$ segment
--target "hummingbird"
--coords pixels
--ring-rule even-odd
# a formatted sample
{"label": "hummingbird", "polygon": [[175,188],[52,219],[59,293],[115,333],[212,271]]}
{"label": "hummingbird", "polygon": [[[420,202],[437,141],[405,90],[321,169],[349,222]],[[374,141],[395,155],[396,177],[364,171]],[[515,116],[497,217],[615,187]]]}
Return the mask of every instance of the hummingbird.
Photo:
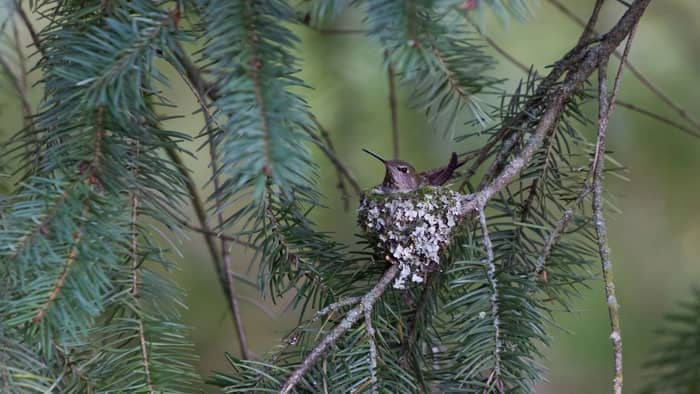
{"label": "hummingbird", "polygon": [[449,163],[445,166],[418,173],[411,164],[402,160],[387,160],[372,151],[363,148],[364,152],[384,163],[386,170],[385,176],[382,184],[372,189],[385,193],[402,193],[414,191],[424,186],[442,186],[450,179],[456,169],[466,163],[466,161],[459,162],[457,154],[453,151]]}

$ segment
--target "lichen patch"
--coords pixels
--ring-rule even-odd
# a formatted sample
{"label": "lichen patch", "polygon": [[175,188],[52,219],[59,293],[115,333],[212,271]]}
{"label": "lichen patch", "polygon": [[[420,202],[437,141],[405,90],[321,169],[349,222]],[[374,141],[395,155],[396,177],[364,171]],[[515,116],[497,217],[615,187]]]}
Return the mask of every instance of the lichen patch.
{"label": "lichen patch", "polygon": [[358,223],[365,232],[378,253],[388,256],[388,260],[400,265],[401,270],[393,285],[394,289],[405,289],[408,282],[423,283],[425,274],[439,269],[441,255],[451,238],[454,228],[458,225],[462,209],[462,196],[456,192],[438,187],[425,187],[414,192],[408,193],[381,194],[373,193],[363,196],[358,212]]}

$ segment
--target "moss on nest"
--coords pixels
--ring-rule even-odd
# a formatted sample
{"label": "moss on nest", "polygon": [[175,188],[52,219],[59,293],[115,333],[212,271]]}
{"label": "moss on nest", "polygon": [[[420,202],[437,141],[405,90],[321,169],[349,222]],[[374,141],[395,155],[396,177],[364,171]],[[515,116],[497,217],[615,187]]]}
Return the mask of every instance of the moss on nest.
{"label": "moss on nest", "polygon": [[425,274],[439,269],[442,252],[449,243],[454,229],[459,225],[462,208],[462,195],[446,188],[436,187],[424,187],[413,192],[388,194],[370,193],[363,196],[358,212],[358,223],[373,244],[377,253],[385,256],[392,262],[401,266],[401,271],[394,284],[395,288],[404,289],[407,281],[418,283],[423,282]]}

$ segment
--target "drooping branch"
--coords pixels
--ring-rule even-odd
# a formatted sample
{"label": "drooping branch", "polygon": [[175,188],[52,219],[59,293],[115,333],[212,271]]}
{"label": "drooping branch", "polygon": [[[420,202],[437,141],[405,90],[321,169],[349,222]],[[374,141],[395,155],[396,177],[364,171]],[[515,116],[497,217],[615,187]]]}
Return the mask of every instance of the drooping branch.
{"label": "drooping branch", "polygon": [[[312,118],[312,120],[320,132],[320,136],[307,128],[303,129],[309,136],[319,147],[336,169],[339,176],[339,182],[342,183],[341,174],[350,185],[357,196],[363,191],[349,167],[338,157],[329,133],[320,123],[316,118]],[[219,94],[216,89],[216,86],[205,80],[200,69],[187,55],[182,47],[178,46],[175,56],[178,62],[185,72],[185,76],[190,85],[196,87],[201,87],[202,96],[206,96],[213,101],[219,100]]]}
{"label": "drooping branch", "polygon": [[[239,297],[236,291],[235,279],[239,276],[232,270],[228,241],[250,247],[254,245],[223,234],[223,227],[224,220],[222,203],[220,198],[217,194],[214,200],[220,232],[213,232],[207,222],[205,208],[198,191],[179,154],[174,148],[168,148],[167,151],[169,156],[177,165],[180,172],[186,180],[191,200],[201,228],[194,227],[187,223],[181,223],[188,228],[203,234],[211,257],[216,269],[222,289],[226,296],[236,331],[242,358],[249,359],[250,355],[246,332],[240,312]],[[210,112],[204,97],[207,91],[205,82],[201,76],[201,72],[186,55],[182,46],[178,45],[175,53],[180,65],[185,71],[185,81],[195,97],[201,109],[204,119],[211,163],[212,175],[215,190],[219,190],[221,183],[217,169],[217,155],[213,140],[213,124],[220,127],[214,116]],[[220,240],[220,255],[216,250],[214,243],[214,236]]]}
{"label": "drooping branch", "polygon": [[[238,340],[242,358],[247,359],[251,358],[246,333],[241,314],[236,290],[235,279],[232,274],[233,270],[231,264],[231,260],[228,243],[225,239],[220,238],[220,243],[223,273],[225,280],[229,302]],[[211,119],[205,107],[204,108],[205,124],[206,122],[210,157],[212,168],[212,174],[215,190],[220,190],[220,185],[219,175],[216,169],[218,161],[211,128]],[[218,194],[215,198],[215,206],[219,228],[223,228],[224,220],[223,206]]]}

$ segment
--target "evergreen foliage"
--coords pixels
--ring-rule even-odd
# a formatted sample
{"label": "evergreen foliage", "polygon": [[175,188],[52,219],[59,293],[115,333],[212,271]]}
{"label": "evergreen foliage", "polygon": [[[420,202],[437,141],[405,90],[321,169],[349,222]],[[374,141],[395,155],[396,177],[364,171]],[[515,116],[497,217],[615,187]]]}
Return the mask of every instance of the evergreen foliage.
{"label": "evergreen foliage", "polygon": [[[200,378],[193,368],[196,357],[181,318],[182,292],[166,275],[175,266],[165,246],[186,221],[181,209],[187,200],[197,200],[186,170],[176,158],[187,135],[162,128],[161,108],[172,105],[162,91],[169,86],[161,68],[173,66],[187,79],[206,120],[200,139],[208,148],[213,190],[206,203],[209,215],[220,219],[211,231],[202,219],[204,235],[220,238],[222,261],[227,256],[223,233],[253,249],[259,290],[274,301],[292,292],[294,307],[301,310],[300,325],[262,359],[241,359],[228,354],[231,370],[215,374],[210,383],[227,392],[277,391],[314,351],[320,339],[343,328],[319,361],[310,365],[295,389],[306,392],[530,392],[543,375],[541,345],[548,345],[554,307],[567,307],[588,278],[595,251],[595,233],[585,208],[592,148],[578,129],[588,122],[579,109],[590,98],[582,88],[566,99],[556,122],[519,175],[478,210],[450,229],[451,242],[441,241],[440,262],[404,288],[383,287],[370,306],[366,301],[397,263],[377,249],[372,234],[361,234],[356,245],[345,245],[317,229],[308,214],[324,204],[309,144],[324,146],[323,132],[301,93],[308,87],[298,74],[296,23],[324,29],[349,6],[363,13],[368,35],[379,43],[385,57],[384,67],[395,72],[410,93],[413,107],[425,113],[434,128],[452,133],[460,143],[475,136],[462,131],[466,121],[479,128],[480,150],[464,153],[474,159],[450,194],[452,200],[467,203],[474,173],[481,175],[477,190],[490,182],[524,150],[559,91],[564,74],[558,63],[545,79],[531,72],[512,94],[502,94],[501,106],[485,108],[478,96],[499,93],[500,79],[491,73],[496,61],[485,53],[464,15],[471,10],[460,0],[305,1],[295,4],[283,0],[117,1],[45,0],[29,6],[49,21],[39,35],[38,65],[44,96],[33,122],[13,137],[1,168],[15,166],[20,183],[0,203],[0,389],[4,391],[115,392],[187,392],[195,390]],[[477,7],[522,19],[531,13],[529,0],[488,0]],[[181,45],[188,40],[203,44],[197,63],[191,63]],[[232,284],[226,263],[215,262],[225,284]],[[230,285],[225,291],[230,299],[236,298]],[[564,232],[562,221],[574,223]]]}
{"label": "evergreen foliage", "polygon": [[[165,6],[146,1],[112,2],[44,2],[40,6],[51,22],[41,33],[42,55],[39,65],[45,93],[33,133],[20,132],[11,148],[20,157],[23,180],[13,195],[2,202],[0,242],[3,332],[13,332],[46,366],[41,375],[52,380],[50,391],[81,392],[97,390],[132,391],[187,391],[196,380],[191,364],[194,355],[180,320],[181,303],[175,286],[153,271],[158,266],[170,267],[160,237],[153,234],[161,228],[175,226],[179,212],[173,210],[185,197],[184,183],[174,165],[159,153],[165,147],[174,147],[185,135],[160,128],[156,107],[169,104],[158,92],[165,79],[154,64],[157,57],[170,57],[178,32],[173,16]],[[12,380],[23,373],[10,372]],[[5,369],[13,366],[14,357]]]}
{"label": "evergreen foliage", "polygon": [[384,49],[387,58],[385,67],[394,67],[401,76],[401,80],[412,87],[412,101],[415,108],[424,111],[437,128],[452,132],[455,125],[465,122],[459,116],[464,108],[469,108],[474,116],[483,124],[489,118],[481,107],[476,95],[497,82],[494,78],[485,73],[494,65],[493,59],[483,53],[473,39],[469,38],[470,33],[465,25],[465,21],[454,8],[460,2],[381,0],[369,0],[366,5],[367,21],[370,36],[378,40]]}
{"label": "evergreen foliage", "polygon": [[674,312],[666,315],[662,326],[657,329],[655,342],[648,360],[645,366],[648,372],[648,382],[644,392],[651,393],[671,392],[678,393],[692,393],[697,392],[700,385],[700,289],[692,288],[692,300],[678,302]]}

